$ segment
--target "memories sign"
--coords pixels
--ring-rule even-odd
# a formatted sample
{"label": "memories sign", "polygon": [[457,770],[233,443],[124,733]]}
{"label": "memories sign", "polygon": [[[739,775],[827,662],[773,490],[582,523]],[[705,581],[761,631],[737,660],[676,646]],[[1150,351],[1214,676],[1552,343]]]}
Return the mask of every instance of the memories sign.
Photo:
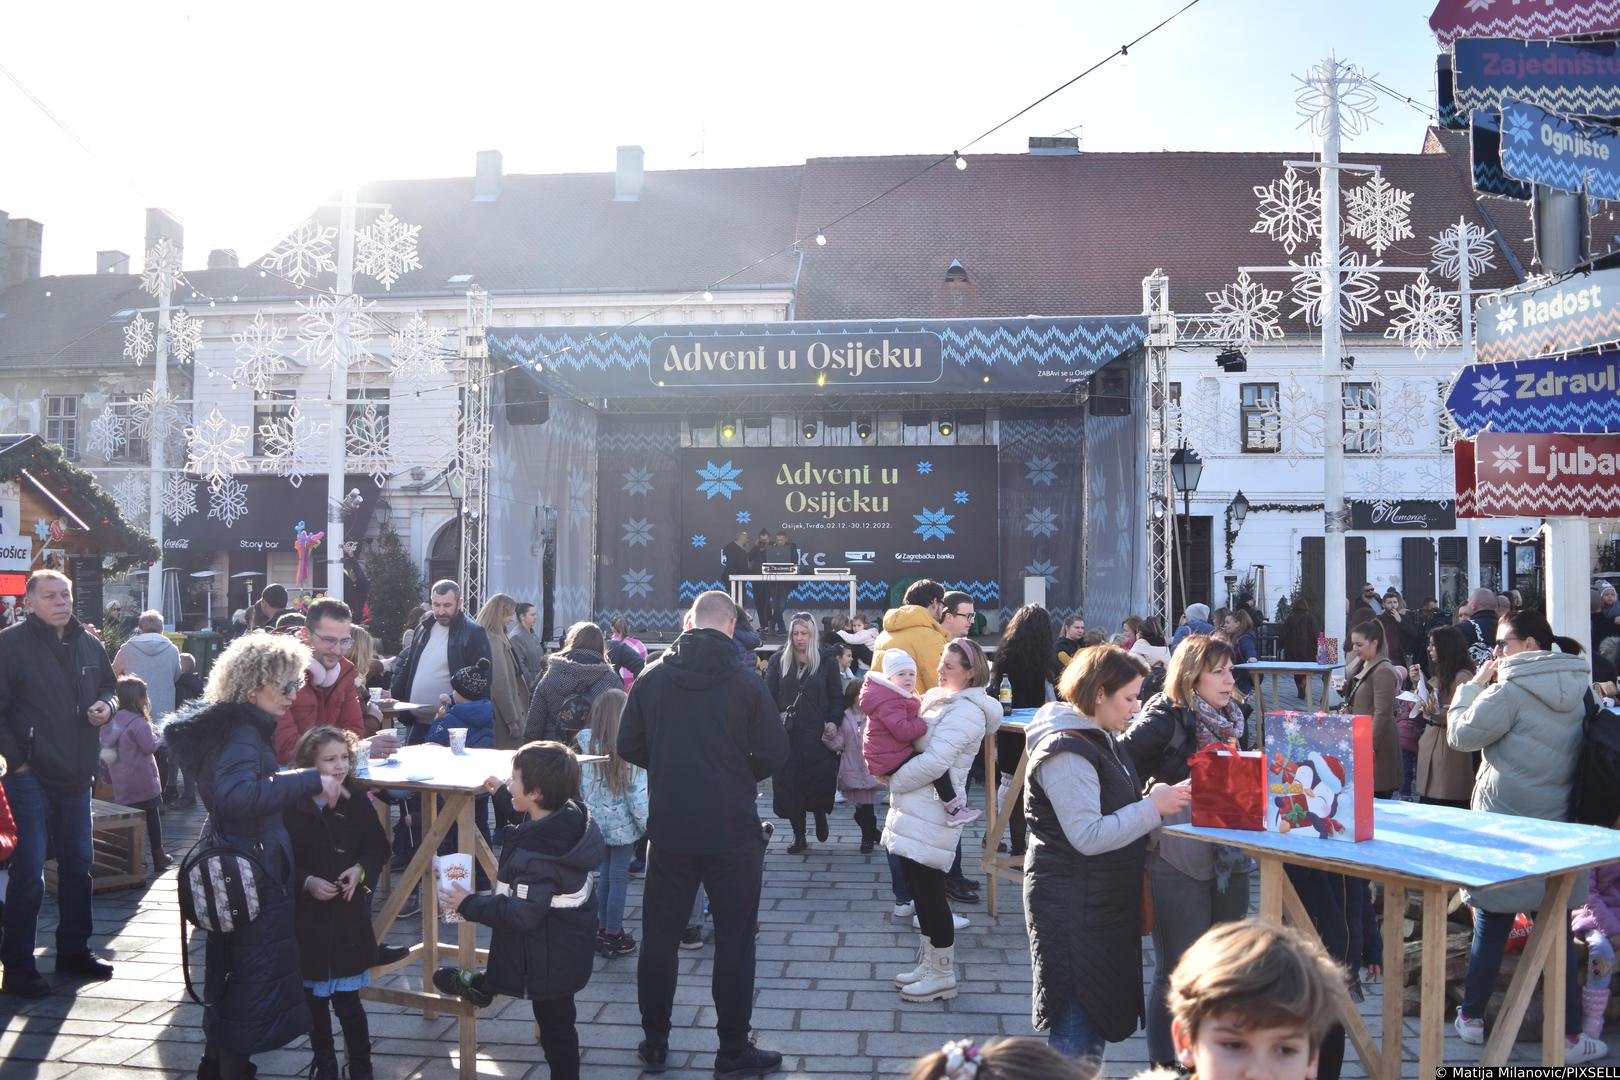
{"label": "memories sign", "polygon": [[1456,527],[1456,513],[1453,504],[1448,501],[1414,500],[1352,500],[1349,505],[1352,531],[1401,531],[1405,532],[1448,531]]}
{"label": "memories sign", "polygon": [[877,384],[924,387],[939,383],[944,373],[942,344],[938,335],[927,331],[845,335],[795,334],[737,336],[675,336],[654,338],[649,348],[648,378],[658,388],[708,388],[734,392],[762,388],[855,388]]}

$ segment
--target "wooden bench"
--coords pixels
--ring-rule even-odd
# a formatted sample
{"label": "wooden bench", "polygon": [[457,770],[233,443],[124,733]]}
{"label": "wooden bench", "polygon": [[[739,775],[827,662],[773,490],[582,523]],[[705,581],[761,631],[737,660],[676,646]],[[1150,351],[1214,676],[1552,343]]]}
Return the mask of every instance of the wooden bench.
{"label": "wooden bench", "polygon": [[[107,801],[92,799],[91,806],[93,849],[92,886],[94,893],[140,887],[147,882],[147,861],[146,816],[144,812]],[[46,887],[54,891],[57,883],[56,864],[53,859],[43,867]]]}

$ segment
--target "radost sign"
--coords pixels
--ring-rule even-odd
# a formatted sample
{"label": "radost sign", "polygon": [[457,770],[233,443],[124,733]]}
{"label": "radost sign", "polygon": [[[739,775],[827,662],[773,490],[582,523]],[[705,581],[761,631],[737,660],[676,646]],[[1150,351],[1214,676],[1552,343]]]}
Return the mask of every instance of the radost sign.
{"label": "radost sign", "polygon": [[1620,515],[1620,436],[1597,435],[1511,434],[1484,432],[1474,441],[1475,477],[1472,502],[1481,515],[1493,515],[1609,517]]}
{"label": "radost sign", "polygon": [[820,387],[829,385],[856,386],[875,384],[935,384],[943,377],[943,352],[938,334],[919,332],[834,337],[827,335],[797,334],[724,337],[695,336],[654,338],[649,349],[648,377],[656,387],[703,387],[736,391],[756,387]]}
{"label": "radost sign", "polygon": [[1529,359],[1575,352],[1620,342],[1620,269],[1610,269],[1570,278],[1557,284],[1526,292],[1508,293],[1482,301],[1476,307],[1476,355],[1481,362],[1491,363]]}

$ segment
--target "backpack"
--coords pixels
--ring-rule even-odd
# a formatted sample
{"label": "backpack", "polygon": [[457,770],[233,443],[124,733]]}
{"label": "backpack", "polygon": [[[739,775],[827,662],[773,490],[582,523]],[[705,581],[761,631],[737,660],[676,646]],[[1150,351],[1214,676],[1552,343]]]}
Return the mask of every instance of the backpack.
{"label": "backpack", "polygon": [[1145,702],[1163,691],[1167,678],[1167,666],[1162,663],[1156,663],[1151,666],[1149,673],[1144,679],[1140,692],[1140,700]]}
{"label": "backpack", "polygon": [[214,836],[210,819],[201,836],[181,862],[178,883],[181,930],[183,980],[188,993],[197,1004],[208,1004],[195,992],[189,972],[188,925],[213,933],[227,935],[253,922],[263,911],[267,900],[274,899],[281,889],[257,858]]}
{"label": "backpack", "polygon": [[1612,827],[1620,817],[1620,711],[1606,707],[1589,689],[1585,701],[1586,708],[1582,741],[1571,791],[1570,819],[1576,823],[1605,827]]}
{"label": "backpack", "polygon": [[569,744],[575,739],[579,731],[589,726],[592,700],[584,694],[576,693],[566,698],[559,707],[556,716],[556,722],[561,732],[558,740]]}

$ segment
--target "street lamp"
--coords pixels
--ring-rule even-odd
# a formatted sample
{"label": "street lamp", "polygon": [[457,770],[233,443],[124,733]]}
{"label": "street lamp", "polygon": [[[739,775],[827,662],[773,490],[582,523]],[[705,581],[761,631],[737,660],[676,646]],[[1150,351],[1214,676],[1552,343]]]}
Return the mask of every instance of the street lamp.
{"label": "street lamp", "polygon": [[1249,502],[1239,489],[1230,505],[1234,535],[1240,530],[1245,521],[1250,508]]}
{"label": "street lamp", "polygon": [[1181,582],[1183,606],[1188,602],[1186,575],[1186,554],[1190,549],[1190,496],[1197,489],[1203,468],[1203,462],[1198,452],[1183,443],[1171,456],[1170,467],[1173,484],[1182,492],[1184,501],[1182,557],[1177,560]]}
{"label": "street lamp", "polygon": [[[1235,540],[1245,521],[1250,508],[1249,502],[1239,489],[1226,509],[1225,542],[1227,564],[1230,568],[1233,563],[1233,548]],[[1228,575],[1228,592],[1230,596],[1235,591],[1236,571]]]}

